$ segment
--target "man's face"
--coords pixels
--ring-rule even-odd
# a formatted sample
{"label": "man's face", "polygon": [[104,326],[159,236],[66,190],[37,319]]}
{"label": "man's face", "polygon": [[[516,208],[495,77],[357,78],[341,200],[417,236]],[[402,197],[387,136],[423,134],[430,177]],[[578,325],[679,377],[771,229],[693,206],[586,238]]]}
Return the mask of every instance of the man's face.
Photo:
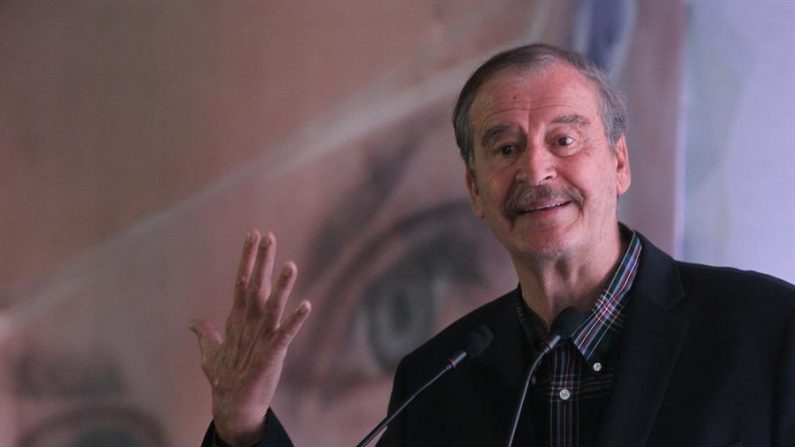
{"label": "man's face", "polygon": [[608,240],[609,232],[617,232],[617,196],[625,192],[631,182],[625,141],[623,135],[613,149],[609,145],[599,111],[599,99],[594,85],[568,65],[556,62],[546,68],[533,73],[509,70],[497,74],[481,87],[470,109],[474,151],[472,168],[466,173],[474,214],[485,219],[515,261],[554,259],[571,255],[598,256],[600,242]]}

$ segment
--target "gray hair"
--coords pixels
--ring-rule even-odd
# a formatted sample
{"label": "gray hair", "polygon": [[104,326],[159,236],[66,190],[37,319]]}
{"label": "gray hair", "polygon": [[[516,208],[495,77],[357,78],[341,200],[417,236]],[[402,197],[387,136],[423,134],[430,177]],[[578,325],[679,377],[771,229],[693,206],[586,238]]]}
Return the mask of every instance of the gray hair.
{"label": "gray hair", "polygon": [[507,50],[497,54],[477,68],[467,81],[462,89],[455,106],[452,117],[456,141],[467,167],[472,169],[474,160],[474,147],[469,112],[480,87],[488,80],[503,70],[516,69],[524,72],[541,70],[557,60],[572,67],[592,82],[598,88],[600,107],[600,113],[606,137],[612,148],[626,131],[626,108],[624,100],[620,92],[610,85],[606,74],[595,64],[581,54],[546,44],[532,44]]}

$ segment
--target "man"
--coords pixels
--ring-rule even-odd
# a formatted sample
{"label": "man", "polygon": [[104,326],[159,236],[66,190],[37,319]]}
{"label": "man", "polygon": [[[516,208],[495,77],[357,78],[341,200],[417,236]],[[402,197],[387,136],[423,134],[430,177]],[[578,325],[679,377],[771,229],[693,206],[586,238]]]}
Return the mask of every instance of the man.
{"label": "man", "polygon": [[[479,357],[463,365],[428,389],[390,426],[380,443],[384,445],[504,445],[509,436],[516,403],[520,397],[523,378],[557,314],[572,306],[586,315],[572,335],[543,358],[524,406],[514,446],[650,446],[795,445],[795,287],[762,274],[676,262],[638,234],[617,222],[617,200],[630,186],[631,175],[625,138],[624,105],[597,68],[579,55],[546,45],[531,45],[499,53],[476,70],[462,90],[453,116],[457,142],[467,166],[466,181],[475,215],[485,220],[511,256],[519,281],[519,288],[463,317],[403,359],[396,374],[390,410],[437,371],[441,360],[459,348],[472,328],[486,324],[494,334],[493,344]],[[200,341],[203,367],[212,385],[214,425],[205,439],[205,445],[291,445],[269,406],[277,386],[287,348],[311,309],[305,301],[282,322],[281,316],[297,270],[288,262],[271,288],[275,237],[254,232],[246,242],[225,339],[208,323],[198,319],[191,324]]]}

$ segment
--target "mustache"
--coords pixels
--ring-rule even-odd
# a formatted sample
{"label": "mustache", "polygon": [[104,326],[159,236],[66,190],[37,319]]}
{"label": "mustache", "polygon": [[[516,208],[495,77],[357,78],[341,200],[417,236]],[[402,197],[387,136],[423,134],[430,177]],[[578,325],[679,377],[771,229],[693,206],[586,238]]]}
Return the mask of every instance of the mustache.
{"label": "mustache", "polygon": [[573,202],[579,205],[583,204],[583,197],[579,190],[570,186],[554,187],[547,185],[532,186],[525,184],[520,184],[515,187],[506,201],[504,206],[504,210],[507,216],[514,218],[523,213],[527,212],[536,206],[538,202]]}

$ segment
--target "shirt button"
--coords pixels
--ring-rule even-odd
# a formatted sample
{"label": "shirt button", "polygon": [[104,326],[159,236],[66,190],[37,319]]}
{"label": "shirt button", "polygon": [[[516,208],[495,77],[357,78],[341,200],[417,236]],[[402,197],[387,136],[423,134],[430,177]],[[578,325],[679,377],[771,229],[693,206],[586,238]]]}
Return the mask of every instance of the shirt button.
{"label": "shirt button", "polygon": [[592,367],[595,372],[597,372],[601,371],[602,367],[602,364],[599,362],[595,362]]}
{"label": "shirt button", "polygon": [[569,390],[564,388],[560,391],[559,396],[562,400],[568,400],[571,396],[571,394]]}

